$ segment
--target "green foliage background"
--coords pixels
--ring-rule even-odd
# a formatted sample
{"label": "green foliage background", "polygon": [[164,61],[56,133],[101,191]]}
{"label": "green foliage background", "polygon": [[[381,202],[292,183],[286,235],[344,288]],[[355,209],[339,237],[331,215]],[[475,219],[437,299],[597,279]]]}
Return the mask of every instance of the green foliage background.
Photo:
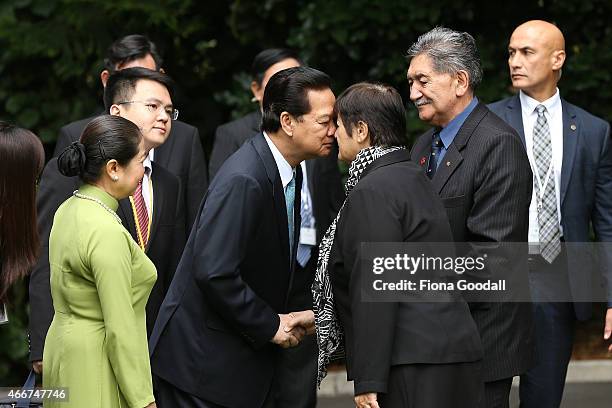
{"label": "green foliage background", "polygon": [[[145,33],[157,44],[165,60],[164,67],[180,86],[175,103],[181,112],[181,119],[199,127],[205,148],[209,153],[215,126],[256,108],[250,101],[248,71],[253,56],[262,49],[275,46],[287,46],[297,49],[309,64],[331,74],[337,93],[356,81],[375,80],[392,84],[407,98],[405,51],[418,35],[438,25],[468,31],[477,39],[486,76],[477,93],[482,100],[490,102],[510,94],[506,56],[507,40],[514,27],[525,20],[539,18],[557,23],[566,35],[568,55],[560,87],[565,98],[608,120],[612,115],[612,87],[608,88],[612,73],[612,27],[607,24],[612,8],[610,0],[550,0],[501,2],[453,0],[416,1],[412,0],[225,0],[206,2],[191,0],[1,0],[0,5],[0,118],[34,130],[51,150],[61,125],[91,114],[102,104],[99,77],[106,48],[115,39],[131,33]],[[25,283],[15,288],[10,325],[0,326],[0,385],[17,384],[25,378],[27,354],[25,331],[27,324],[27,292]],[[411,105],[407,103],[410,140],[424,128]]]}

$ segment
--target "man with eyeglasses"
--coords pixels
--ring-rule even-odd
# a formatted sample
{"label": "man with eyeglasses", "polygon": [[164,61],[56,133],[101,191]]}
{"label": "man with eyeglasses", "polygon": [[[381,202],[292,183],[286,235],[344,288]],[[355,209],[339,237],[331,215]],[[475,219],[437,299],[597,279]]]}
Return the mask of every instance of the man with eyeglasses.
{"label": "man with eyeglasses", "polygon": [[[152,160],[164,167],[180,179],[182,191],[186,208],[185,213],[185,228],[187,235],[191,229],[201,200],[208,186],[208,167],[197,128],[177,120],[179,116],[173,118],[172,133],[163,145],[156,148]],[[104,63],[104,68],[100,74],[101,86],[106,87],[109,78],[114,72],[133,67],[141,67],[163,72],[161,56],[157,52],[156,45],[143,35],[134,34],[126,36],[118,40],[109,47]],[[78,140],[83,130],[93,117],[89,117],[69,124],[61,128],[59,134],[53,156],[57,157],[71,142]]]}
{"label": "man with eyeglasses", "polygon": [[[152,159],[158,147],[165,143],[174,124],[172,118],[179,115],[172,102],[172,84],[170,78],[162,73],[144,68],[135,67],[124,69],[109,76],[105,90],[104,101],[108,113],[126,118],[136,124],[142,132],[145,146],[149,153],[144,163],[145,174],[133,196],[119,201],[117,213],[137,244],[141,247],[156,266],[158,277],[147,302],[146,310],[148,334],[152,330],[158,311],[172,279],[185,244],[185,207],[179,179]],[[31,303],[31,315],[32,357],[41,356],[45,337],[53,315],[53,305],[50,297],[48,250],[43,249],[40,260],[34,270],[30,286],[30,295],[38,301]],[[46,212],[52,215],[58,207],[81,183],[77,177],[65,177],[58,172],[57,158],[53,158],[45,168],[39,191],[39,201],[42,197],[49,198],[44,205],[53,210]],[[48,244],[48,228],[43,234],[43,243]],[[34,361],[35,369],[42,369],[42,361]]]}

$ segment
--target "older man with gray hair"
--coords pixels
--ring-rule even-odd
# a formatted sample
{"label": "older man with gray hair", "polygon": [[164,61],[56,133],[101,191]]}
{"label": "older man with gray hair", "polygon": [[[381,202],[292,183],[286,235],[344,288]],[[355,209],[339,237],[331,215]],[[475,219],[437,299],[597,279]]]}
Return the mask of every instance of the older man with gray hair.
{"label": "older man with gray hair", "polygon": [[[474,38],[468,33],[437,27],[419,37],[409,50],[410,65],[407,74],[410,90],[410,98],[418,110],[419,118],[434,127],[419,138],[412,149],[411,157],[423,170],[444,202],[455,242],[471,242],[474,249],[481,243],[527,242],[528,216],[532,185],[532,176],[527,156],[517,133],[476,98],[474,92],[482,77],[480,59]],[[479,406],[485,408],[508,407],[508,398],[513,376],[522,374],[532,366],[534,358],[531,308],[527,303],[471,302],[470,309],[481,335],[485,356],[483,361],[484,399]],[[504,259],[498,259],[496,265],[504,265]],[[497,270],[488,271],[499,274],[503,269]]]}

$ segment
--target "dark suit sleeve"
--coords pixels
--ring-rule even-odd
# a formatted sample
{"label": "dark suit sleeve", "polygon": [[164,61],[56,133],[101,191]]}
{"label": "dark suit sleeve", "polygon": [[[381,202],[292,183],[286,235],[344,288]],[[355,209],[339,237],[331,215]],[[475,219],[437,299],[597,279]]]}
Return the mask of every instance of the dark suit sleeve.
{"label": "dark suit sleeve", "polygon": [[492,134],[486,140],[488,141],[483,156],[484,160],[481,166],[481,171],[477,172],[474,191],[473,204],[466,221],[468,229],[472,235],[471,240],[475,242],[526,242],[527,235],[528,209],[531,198],[532,180],[532,174],[526,153],[518,136],[511,134]]}
{"label": "dark suit sleeve", "polygon": [[190,231],[197,215],[201,201],[208,187],[208,176],[207,165],[198,131],[194,126],[193,130],[191,152],[189,172],[185,194],[186,198],[186,212],[185,216],[186,222],[186,231]]}
{"label": "dark suit sleeve", "polygon": [[594,206],[592,216],[592,223],[595,234],[598,241],[607,243],[601,246],[603,250],[602,263],[602,269],[607,282],[607,293],[608,307],[612,307],[612,249],[608,243],[612,241],[612,150],[609,124],[605,122],[605,128],[600,131],[605,135],[601,149],[601,153],[599,159],[599,164],[596,171],[596,180]]}
{"label": "dark suit sleeve", "polygon": [[174,234],[174,238],[172,254],[172,258],[168,272],[165,277],[164,288],[164,293],[167,293],[181,258],[186,243],[185,216],[184,193],[180,190],[183,188],[178,177],[174,177],[178,188],[175,217]]}
{"label": "dark suit sleeve", "polygon": [[29,324],[31,345],[30,356],[31,361],[41,360],[43,356],[43,350],[46,334],[52,320],[54,312],[50,289],[49,245],[49,236],[56,210],[71,194],[78,186],[78,179],[62,176],[57,167],[57,159],[53,158],[45,167],[37,193],[37,208],[38,226],[41,243],[39,258],[31,274],[29,288],[30,314],[30,320]]}
{"label": "dark suit sleeve", "polygon": [[217,183],[214,189],[209,192],[196,228],[194,240],[194,277],[209,302],[230,326],[234,327],[240,334],[247,336],[254,340],[253,347],[260,347],[266,344],[274,337],[279,325],[279,318],[276,312],[252,290],[242,278],[240,266],[248,251],[258,244],[255,239],[259,223],[267,221],[260,218],[263,206],[273,205],[272,200],[266,200],[260,186],[256,180],[244,175],[235,175]]}
{"label": "dark suit sleeve", "polygon": [[221,126],[216,129],[214,142],[211,154],[209,168],[210,180],[212,180],[222,165],[240,146],[236,142],[232,136],[232,132],[227,131],[227,126]]}
{"label": "dark suit sleeve", "polygon": [[402,216],[392,202],[379,192],[372,190],[355,190],[350,196],[341,215],[343,239],[342,251],[344,259],[353,261],[352,265],[344,265],[350,270],[349,293],[354,331],[354,338],[345,340],[353,342],[354,358],[352,363],[355,395],[371,392],[383,393],[387,391],[387,384],[394,338],[398,303],[392,302],[362,302],[361,296],[363,272],[359,261],[361,257],[360,250],[362,242],[400,242],[404,239],[399,221]]}

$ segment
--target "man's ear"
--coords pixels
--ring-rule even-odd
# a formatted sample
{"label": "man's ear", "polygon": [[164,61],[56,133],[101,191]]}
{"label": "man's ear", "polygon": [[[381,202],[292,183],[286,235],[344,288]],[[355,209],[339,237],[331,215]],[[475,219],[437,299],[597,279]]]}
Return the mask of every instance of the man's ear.
{"label": "man's ear", "polygon": [[566,54],[564,50],[557,50],[553,52],[552,57],[552,69],[555,71],[559,71],[562,67],[564,63],[566,56]]}
{"label": "man's ear", "polygon": [[469,75],[466,70],[461,70],[456,73],[456,97],[460,97],[464,95],[468,92],[469,88]]}
{"label": "man's ear", "polygon": [[100,73],[100,77],[101,81],[103,87],[105,87],[109,77],[110,77],[110,73],[109,71],[105,69]]}
{"label": "man's ear", "polygon": [[119,107],[117,104],[113,104],[110,108],[109,110],[109,114],[112,115],[117,116],[121,116],[121,112]]}
{"label": "man's ear", "polygon": [[283,111],[280,115],[279,120],[280,118],[280,124],[282,129],[287,135],[292,136],[293,136],[294,124],[294,120],[295,120],[292,115],[285,111]]}
{"label": "man's ear", "polygon": [[253,96],[252,100],[253,102],[258,101],[260,104],[263,98],[263,90],[260,84],[259,85],[256,81],[252,81],[250,86]]}

